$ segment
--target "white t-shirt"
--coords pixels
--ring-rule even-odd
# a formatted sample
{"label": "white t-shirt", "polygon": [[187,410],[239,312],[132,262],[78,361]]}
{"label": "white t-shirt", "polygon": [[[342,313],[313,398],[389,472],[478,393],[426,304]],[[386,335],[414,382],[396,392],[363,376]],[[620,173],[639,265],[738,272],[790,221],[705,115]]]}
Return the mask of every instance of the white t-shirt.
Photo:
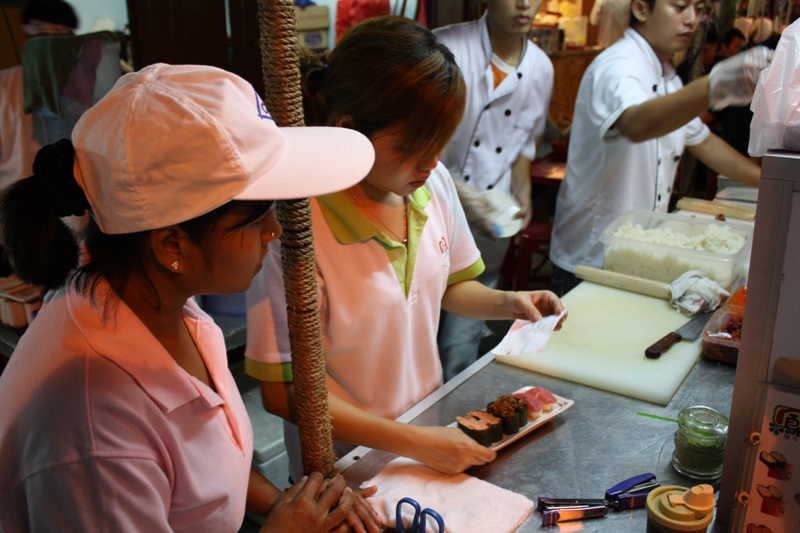
{"label": "white t-shirt", "polygon": [[[227,354],[221,331],[191,298],[184,307],[182,317],[206,365],[217,392],[184,371],[122,300],[110,320],[104,321],[102,296],[97,307],[86,297],[70,291],[52,294],[21,339],[0,381],[0,530],[8,532],[26,531],[201,532],[237,532],[243,520],[253,447],[252,427],[227,363]],[[103,281],[98,292],[102,294],[109,286]]]}
{"label": "white t-shirt", "polygon": [[678,165],[685,146],[700,144],[711,133],[698,117],[666,136],[636,144],[624,137],[613,126],[621,114],[628,108],[681,89],[683,84],[670,63],[661,63],[650,45],[638,32],[629,28],[621,39],[598,56],[586,70],[579,88],[571,132],[566,175],[558,193],[550,255],[551,261],[561,268],[573,273],[578,265],[603,267],[603,244],[598,240],[603,230],[619,216],[632,209],[666,212]]}
{"label": "white t-shirt", "polygon": [[[449,284],[475,277],[484,267],[475,246],[451,178],[440,163],[432,173],[426,185],[412,195],[408,210],[409,243],[407,248],[379,231],[359,212],[344,191],[312,200],[312,223],[315,245],[320,312],[329,391],[349,403],[376,415],[394,419],[439,387],[442,382],[442,371],[437,348],[436,336],[442,297]],[[292,380],[285,299],[279,253],[272,245],[262,268],[247,294],[248,328],[245,367],[247,373],[262,381],[287,382]],[[286,441],[293,477],[300,472],[299,449],[294,445],[293,426],[287,423]],[[347,447],[337,445],[337,451],[343,454]]]}

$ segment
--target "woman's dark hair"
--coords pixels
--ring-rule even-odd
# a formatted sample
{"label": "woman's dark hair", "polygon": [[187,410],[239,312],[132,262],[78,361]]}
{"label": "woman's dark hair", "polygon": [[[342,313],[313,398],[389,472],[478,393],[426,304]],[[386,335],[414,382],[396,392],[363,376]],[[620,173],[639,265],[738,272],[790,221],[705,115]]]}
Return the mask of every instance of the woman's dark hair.
{"label": "woman's dark hair", "polygon": [[21,12],[21,19],[23,24],[28,24],[33,20],[37,20],[62,25],[75,30],[78,26],[78,19],[72,6],[66,2],[59,0],[29,0]]}
{"label": "woman's dark hair", "polygon": [[[34,175],[19,181],[7,188],[0,199],[0,223],[3,241],[15,271],[22,280],[51,289],[60,288],[70,279],[77,290],[94,298],[100,280],[105,278],[117,293],[135,275],[152,289],[154,305],[160,305],[160,299],[146,272],[145,264],[152,256],[149,246],[149,231],[111,235],[103,233],[91,216],[82,235],[87,256],[81,265],[80,250],[77,238],[61,219],[66,216],[83,214],[90,206],[72,174],[74,153],[71,141],[63,140],[39,150],[34,165]],[[231,201],[210,212],[179,224],[197,244],[202,244],[224,215],[233,214],[244,216],[235,228],[246,226],[262,216],[271,208],[272,201]]]}
{"label": "woman's dark hair", "polygon": [[378,131],[399,127],[401,133],[400,144],[404,155],[436,156],[441,152],[462,119],[466,98],[465,82],[450,50],[438,41],[432,32],[412,20],[395,16],[380,16],[363,21],[349,30],[332,51],[321,56],[306,52],[301,58],[305,118],[307,124],[333,126],[340,117],[350,117],[352,128],[371,138]]}

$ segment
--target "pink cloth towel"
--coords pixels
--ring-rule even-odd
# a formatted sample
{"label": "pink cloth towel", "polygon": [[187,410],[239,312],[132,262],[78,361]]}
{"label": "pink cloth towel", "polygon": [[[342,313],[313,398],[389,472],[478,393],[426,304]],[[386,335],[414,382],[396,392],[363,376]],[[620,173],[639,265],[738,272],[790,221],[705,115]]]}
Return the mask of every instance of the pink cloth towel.
{"label": "pink cloth towel", "polygon": [[[374,485],[378,487],[377,493],[368,499],[384,526],[395,527],[395,513],[397,502],[404,497],[414,498],[423,508],[430,508],[438,512],[444,519],[446,533],[512,533],[533,511],[533,502],[525,497],[482,480],[463,474],[449,475],[438,472],[418,462],[405,458],[399,458],[389,462],[378,475],[364,483],[362,487]],[[405,524],[409,525],[413,516],[412,506],[405,505],[403,517]],[[428,531],[436,531],[429,522]]]}

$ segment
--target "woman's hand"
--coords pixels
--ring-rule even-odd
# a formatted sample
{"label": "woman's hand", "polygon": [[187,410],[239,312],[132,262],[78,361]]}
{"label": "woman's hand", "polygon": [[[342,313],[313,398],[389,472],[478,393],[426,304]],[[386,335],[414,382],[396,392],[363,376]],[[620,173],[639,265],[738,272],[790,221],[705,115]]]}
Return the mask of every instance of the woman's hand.
{"label": "woman's hand", "polygon": [[[523,319],[535,322],[546,316],[555,315],[560,314],[563,310],[563,305],[559,298],[551,291],[522,291],[520,292],[507,292],[507,297],[506,306],[509,312],[511,319]],[[566,314],[559,322],[555,329],[560,329],[566,317]]]}
{"label": "woman's hand", "polygon": [[348,521],[353,508],[355,497],[353,491],[346,487],[344,479],[340,474],[334,477],[317,497],[324,480],[322,475],[315,472],[290,488],[276,500],[272,506],[265,522],[261,528],[259,533],[280,533],[288,531],[299,533],[328,533],[332,531],[337,533],[350,531],[352,526]]}
{"label": "woman's hand", "polygon": [[[372,486],[364,489],[353,491],[353,506],[347,516],[346,523],[347,527],[343,531],[352,531],[356,533],[380,533],[381,529],[378,523],[378,518],[377,514],[365,499],[366,498],[375,494],[378,490],[376,486]],[[319,486],[317,498],[326,488],[331,479],[327,479]]]}
{"label": "woman's hand", "polygon": [[415,432],[416,447],[407,451],[404,455],[420,462],[434,469],[447,474],[459,473],[473,466],[485,464],[495,459],[497,453],[479,444],[458,428],[450,427],[423,427],[409,426],[409,429],[413,427]]}
{"label": "woman's hand", "polygon": [[377,486],[372,486],[353,492],[354,498],[353,506],[347,518],[347,523],[351,526],[353,531],[357,533],[380,533],[381,529],[378,522],[378,515],[365,499],[377,493]]}

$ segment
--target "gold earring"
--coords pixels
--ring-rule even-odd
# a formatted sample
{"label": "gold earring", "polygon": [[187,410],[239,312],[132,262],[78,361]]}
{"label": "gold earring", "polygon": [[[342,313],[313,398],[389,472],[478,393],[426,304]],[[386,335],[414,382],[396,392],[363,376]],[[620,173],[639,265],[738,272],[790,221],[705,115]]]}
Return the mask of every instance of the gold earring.
{"label": "gold earring", "polygon": [[273,239],[275,236],[275,232],[271,232],[270,234]]}
{"label": "gold earring", "polygon": [[179,267],[179,263],[178,260],[176,260],[171,263],[171,267],[172,269],[177,271]]}

